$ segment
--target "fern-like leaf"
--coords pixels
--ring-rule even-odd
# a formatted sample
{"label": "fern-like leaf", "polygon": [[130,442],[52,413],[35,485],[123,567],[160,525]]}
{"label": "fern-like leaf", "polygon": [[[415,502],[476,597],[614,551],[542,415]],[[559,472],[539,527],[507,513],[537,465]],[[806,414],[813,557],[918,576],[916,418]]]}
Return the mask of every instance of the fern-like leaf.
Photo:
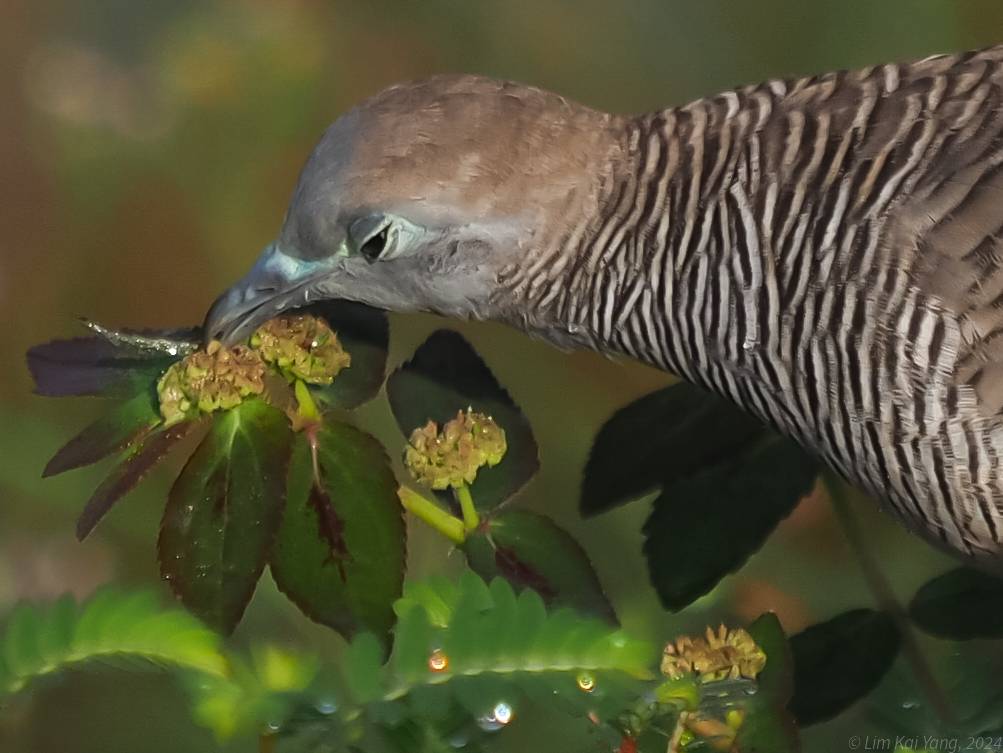
{"label": "fern-like leaf", "polygon": [[107,588],[80,605],[67,595],[47,607],[22,603],[12,611],[0,636],[0,695],[19,691],[32,680],[81,663],[98,661],[116,663],[136,661],[179,667],[221,677],[227,673],[226,660],[221,652],[218,636],[184,611],[162,608],[152,593],[144,592],[129,594]]}
{"label": "fern-like leaf", "polygon": [[574,714],[613,712],[620,710],[646,686],[644,681],[651,679],[656,653],[652,644],[634,639],[603,621],[564,609],[548,612],[541,597],[529,588],[516,595],[509,583],[500,577],[488,584],[468,570],[456,583],[439,577],[409,585],[394,608],[398,616],[393,655],[382,667],[372,641],[360,635],[351,645],[345,663],[346,685],[361,704],[378,700],[402,700],[427,710],[458,704],[476,716],[488,716],[499,701],[514,704],[518,698],[544,698]]}

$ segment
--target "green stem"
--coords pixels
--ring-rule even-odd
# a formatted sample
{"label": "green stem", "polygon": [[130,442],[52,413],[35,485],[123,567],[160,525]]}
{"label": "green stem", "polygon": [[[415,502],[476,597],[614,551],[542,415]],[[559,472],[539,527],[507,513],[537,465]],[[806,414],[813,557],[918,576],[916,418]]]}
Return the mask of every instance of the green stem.
{"label": "green stem", "polygon": [[320,413],[306,384],[301,380],[296,380],[294,387],[294,393],[298,404],[297,413],[298,417],[302,419],[304,423],[318,423],[321,419]]}
{"label": "green stem", "polygon": [[470,489],[467,484],[463,483],[460,486],[453,489],[454,495],[460,505],[464,524],[467,532],[472,531],[476,529],[480,523],[480,519],[473,501]]}
{"label": "green stem", "polygon": [[465,541],[466,533],[464,522],[441,509],[438,505],[412,489],[403,486],[398,489],[398,496],[404,508],[458,545]]}
{"label": "green stem", "polygon": [[858,559],[871,592],[880,608],[892,617],[901,636],[903,652],[919,684],[923,689],[936,713],[946,722],[954,721],[955,717],[944,691],[938,682],[917,639],[906,611],[897,598],[878,561],[868,545],[859,523],[854,515],[846,493],[846,484],[834,473],[827,470],[822,474],[832,507],[846,538]]}

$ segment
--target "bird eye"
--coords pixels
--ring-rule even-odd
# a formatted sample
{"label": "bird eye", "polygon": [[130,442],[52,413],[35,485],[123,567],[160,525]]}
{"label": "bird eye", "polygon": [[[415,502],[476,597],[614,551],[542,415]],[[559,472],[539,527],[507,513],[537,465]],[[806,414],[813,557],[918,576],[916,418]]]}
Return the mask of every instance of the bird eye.
{"label": "bird eye", "polygon": [[369,261],[377,261],[385,249],[387,244],[389,225],[372,236],[361,245],[359,252]]}

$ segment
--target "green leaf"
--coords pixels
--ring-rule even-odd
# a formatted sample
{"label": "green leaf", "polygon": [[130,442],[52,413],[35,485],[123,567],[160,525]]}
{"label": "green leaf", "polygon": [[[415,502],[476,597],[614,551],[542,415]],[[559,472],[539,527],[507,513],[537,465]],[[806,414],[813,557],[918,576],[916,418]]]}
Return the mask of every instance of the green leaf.
{"label": "green leaf", "polygon": [[656,500],[651,514],[644,526],[644,548],[650,576],[663,605],[669,610],[679,610],[709,591],[726,575],[738,569],[763,543],[777,525],[813,487],[818,470],[817,462],[791,441],[772,436],[735,458],[704,469],[667,487]]}
{"label": "green leaf", "polygon": [[[459,580],[457,591],[449,593],[436,585],[403,598],[397,607],[401,615],[400,632],[411,631],[424,640],[400,637],[395,644],[390,666],[398,680],[436,684],[449,681],[452,677],[493,674],[605,672],[618,672],[638,678],[650,679],[656,652],[651,644],[631,638],[603,621],[562,608],[552,612],[547,611],[539,594],[529,588],[516,595],[507,581],[496,577],[489,585],[468,570]],[[448,659],[448,667],[441,672],[430,671],[427,662],[433,648],[441,649]],[[582,696],[572,676],[559,680],[572,696]],[[426,598],[431,591],[442,596]]]}
{"label": "green leaf", "polygon": [[212,428],[183,469],[170,492],[158,543],[161,574],[186,606],[213,627],[229,634],[239,621],[259,579],[280,521],[285,492],[285,477],[292,435],[285,413],[256,398],[215,416]]}
{"label": "green leaf", "polygon": [[1003,579],[971,568],[961,567],[934,578],[921,587],[910,603],[909,612],[914,622],[926,632],[943,638],[955,640],[968,640],[978,638],[987,638],[991,639],[1003,637]]}
{"label": "green leaf", "polygon": [[869,609],[856,609],[810,627],[790,639],[795,666],[794,694],[790,707],[799,724],[805,726],[829,719],[837,715],[875,688],[893,664],[900,648],[901,638],[892,616]]}
{"label": "green leaf", "polygon": [[594,441],[584,473],[580,509],[583,516],[592,516],[639,497],[657,488],[687,477],[704,467],[730,457],[738,450],[763,433],[762,424],[721,398],[696,386],[681,382],[643,397],[616,412],[601,428]]}
{"label": "green leaf", "polygon": [[781,707],[786,707],[792,695],[794,678],[794,660],[789,642],[776,615],[771,612],[759,616],[747,629],[752,638],[767,656],[767,662],[765,667],[756,679],[757,686],[760,692],[770,697]]}
{"label": "green leaf", "polygon": [[336,333],[341,344],[351,357],[351,365],[340,373],[331,385],[311,388],[317,399],[328,405],[344,409],[354,408],[371,399],[376,395],[384,381],[389,337],[389,326],[385,312],[358,303],[347,301],[326,301],[307,308],[305,312],[324,318]]}
{"label": "green leaf", "polygon": [[18,691],[35,678],[86,662],[117,660],[126,657],[185,668],[218,677],[224,677],[228,669],[217,636],[189,615],[179,610],[161,608],[153,595],[147,592],[128,594],[106,589],[99,592],[79,608],[70,597],[63,597],[49,607],[20,604],[10,616],[0,637],[0,651],[6,671],[0,673],[0,695]]}
{"label": "green leaf", "polygon": [[288,500],[270,562],[275,583],[307,616],[348,636],[363,628],[386,638],[394,622],[393,603],[401,594],[406,552],[406,532],[395,479],[384,450],[373,437],[345,423],[328,422],[316,432],[316,476],[309,438],[301,436],[295,444],[289,475]]}
{"label": "green leaf", "polygon": [[406,437],[432,419],[441,425],[455,417],[458,411],[471,407],[476,411],[491,416],[506,433],[508,449],[502,461],[494,468],[482,467],[470,489],[476,505],[481,510],[493,509],[519,491],[535,474],[539,466],[538,448],[528,420],[466,340],[455,331],[439,330],[431,335],[410,360],[391,375],[387,382],[387,395],[396,420]]}
{"label": "green leaf", "polygon": [[747,716],[736,738],[735,749],[743,753],[798,753],[802,750],[798,728],[790,714],[774,706],[768,706],[757,699],[753,699],[746,706]]}
{"label": "green leaf", "polygon": [[77,522],[76,533],[79,540],[83,540],[119,500],[139,483],[167,454],[179,441],[201,422],[188,421],[155,431],[149,434],[140,442],[130,447],[123,458],[96,490],[86,504]]}
{"label": "green leaf", "polygon": [[791,647],[775,614],[767,613],[760,616],[748,627],[748,631],[759,647],[766,653],[768,663],[756,679],[758,692],[745,703],[747,716],[736,737],[736,748],[743,753],[793,753],[801,749],[797,725],[787,707],[792,694],[794,666]]}
{"label": "green leaf", "polygon": [[121,451],[145,437],[160,420],[157,403],[152,389],[144,389],[127,401],[117,405],[83,430],[60,449],[49,462],[43,472],[43,478],[95,463],[113,453]]}
{"label": "green leaf", "polygon": [[383,667],[384,647],[380,638],[369,632],[363,632],[356,636],[351,643],[344,657],[342,668],[349,690],[359,703],[369,703],[380,698],[384,692],[384,674]]}
{"label": "green leaf", "polygon": [[491,518],[469,536],[463,546],[471,568],[484,578],[503,577],[518,589],[531,588],[541,595],[547,604],[567,606],[602,618],[613,624],[617,623],[616,615],[603,590],[597,575],[585,551],[573,537],[549,518],[527,510],[507,510]]}

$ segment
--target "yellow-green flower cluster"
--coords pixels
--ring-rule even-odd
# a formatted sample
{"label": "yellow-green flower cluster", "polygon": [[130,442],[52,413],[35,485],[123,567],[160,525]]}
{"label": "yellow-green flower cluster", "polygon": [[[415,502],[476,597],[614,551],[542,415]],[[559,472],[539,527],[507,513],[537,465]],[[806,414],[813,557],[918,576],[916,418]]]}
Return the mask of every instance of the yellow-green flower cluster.
{"label": "yellow-green flower cluster", "polygon": [[351,364],[351,356],[342,347],[335,333],[323,319],[307,315],[292,315],[275,318],[261,326],[251,337],[249,345],[258,352],[263,360],[279,369],[289,381],[300,380],[310,384],[329,385],[338,373]]}
{"label": "yellow-green flower cluster", "polygon": [[480,468],[484,466],[495,466],[501,461],[507,449],[505,433],[490,416],[474,412],[469,407],[467,411],[459,411],[455,418],[445,423],[440,430],[436,422],[430,421],[423,427],[414,430],[410,437],[404,460],[408,469],[415,480],[437,490],[441,490],[473,483]]}
{"label": "yellow-green flower cluster", "polygon": [[255,351],[239,345],[231,349],[223,346],[217,341],[213,341],[203,350],[196,351],[168,368],[158,382],[157,387],[161,414],[167,427],[199,414],[236,407],[249,396],[261,394],[264,390],[265,364]]}
{"label": "yellow-green flower cluster", "polygon": [[716,631],[707,626],[704,638],[683,636],[665,647],[661,664],[661,672],[672,679],[678,679],[692,673],[698,675],[702,681],[743,678],[754,679],[766,665],[766,655],[747,631],[740,629],[729,630],[722,624]]}

